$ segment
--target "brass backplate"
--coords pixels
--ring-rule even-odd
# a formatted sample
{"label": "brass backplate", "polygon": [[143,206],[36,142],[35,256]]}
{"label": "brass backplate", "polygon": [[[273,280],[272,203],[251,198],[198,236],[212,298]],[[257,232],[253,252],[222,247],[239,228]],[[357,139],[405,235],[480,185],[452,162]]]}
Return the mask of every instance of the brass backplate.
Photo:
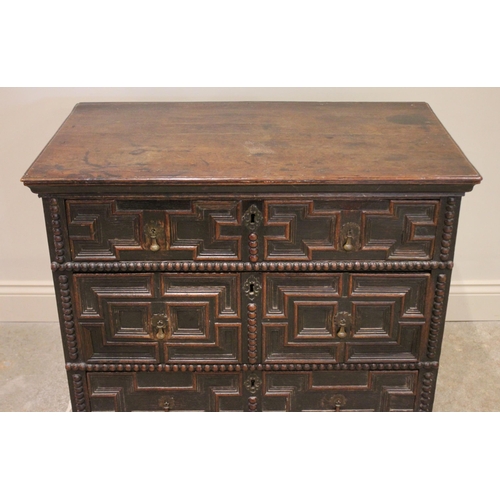
{"label": "brass backplate", "polygon": [[361,241],[360,226],[353,222],[348,222],[341,227],[340,234],[339,249],[344,251],[344,246],[350,237],[350,242],[353,248],[349,251],[358,251],[361,247]]}

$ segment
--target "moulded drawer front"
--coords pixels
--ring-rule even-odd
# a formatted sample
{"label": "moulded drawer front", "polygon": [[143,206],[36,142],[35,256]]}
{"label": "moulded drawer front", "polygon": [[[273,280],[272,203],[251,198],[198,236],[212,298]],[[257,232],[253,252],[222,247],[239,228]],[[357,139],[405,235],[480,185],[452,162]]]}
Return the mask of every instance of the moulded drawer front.
{"label": "moulded drawer front", "polygon": [[413,411],[415,407],[418,389],[418,371],[342,371],[284,372],[265,372],[263,376],[262,411]]}
{"label": "moulded drawer front", "polygon": [[242,201],[210,200],[184,200],[169,199],[165,200],[67,200],[66,205],[69,238],[72,259],[76,261],[157,260],[241,260],[242,208]]}
{"label": "moulded drawer front", "polygon": [[427,338],[429,300],[432,277],[426,273],[389,274],[339,273],[264,273],[263,278],[262,346],[263,363],[339,363],[348,362],[365,363],[385,361],[390,362],[413,362],[421,358],[421,354]]}
{"label": "moulded drawer front", "polygon": [[413,411],[423,386],[419,384],[419,374],[418,370],[382,371],[341,371],[267,372],[233,372],[215,373],[148,371],[113,373],[93,372],[87,373],[88,395],[91,411]]}
{"label": "moulded drawer front", "polygon": [[330,259],[348,260],[353,259],[398,260],[427,260],[435,257],[441,201],[437,200],[422,201],[406,200],[300,200],[295,201],[285,200],[263,202],[263,259],[269,261],[304,261]]}
{"label": "moulded drawer front", "polygon": [[149,372],[118,373],[87,373],[91,411],[244,411],[246,399],[243,395],[244,390],[242,373],[230,373],[164,372]]}
{"label": "moulded drawer front", "polygon": [[78,342],[81,347],[83,360],[93,363],[119,362],[134,363],[242,363],[242,329],[240,296],[241,284],[240,274],[228,274],[137,273],[132,274],[75,274],[73,280],[76,301],[75,308]]}

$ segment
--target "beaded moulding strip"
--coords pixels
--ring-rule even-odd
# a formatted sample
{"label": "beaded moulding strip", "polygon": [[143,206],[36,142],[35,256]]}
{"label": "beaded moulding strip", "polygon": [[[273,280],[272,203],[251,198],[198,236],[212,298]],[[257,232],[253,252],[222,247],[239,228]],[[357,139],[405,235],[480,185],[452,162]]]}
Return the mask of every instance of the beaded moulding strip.
{"label": "beaded moulding strip", "polygon": [[68,350],[69,359],[74,360],[78,359],[78,347],[76,337],[76,333],[70,289],[68,276],[62,275],[58,277],[59,285],[61,306],[63,313],[64,325],[64,329]]}
{"label": "beaded moulding strip", "polygon": [[52,271],[83,272],[148,272],[152,271],[173,272],[247,272],[255,271],[274,272],[300,272],[313,271],[317,272],[348,271],[421,271],[439,269],[453,269],[453,261],[333,261],[311,262],[259,262],[255,263],[249,262],[236,263],[232,262],[178,262],[164,261],[160,262],[138,261],[128,262],[68,262],[64,263],[52,262]]}
{"label": "beaded moulding strip", "polygon": [[431,316],[427,349],[427,355],[430,359],[436,357],[439,334],[440,334],[444,308],[445,292],[447,277],[445,274],[440,274],[437,278],[436,286],[433,305]]}
{"label": "beaded moulding strip", "polygon": [[62,234],[61,223],[61,218],[58,200],[55,198],[51,198],[49,202],[49,208],[51,216],[52,231],[53,235],[53,239],[55,258],[57,264],[61,264],[65,262],[64,251],[64,243]]}
{"label": "beaded moulding strip", "polygon": [[147,372],[145,371],[153,372],[157,371],[162,372],[230,372],[253,371],[303,371],[364,370],[378,371],[381,370],[413,370],[425,368],[437,368],[440,364],[436,361],[430,361],[426,362],[404,363],[362,363],[320,364],[312,363],[270,364],[200,364],[197,365],[161,364],[119,363],[66,363],[66,370],[71,371],[117,372]]}
{"label": "beaded moulding strip", "polygon": [[449,257],[453,238],[452,237],[454,229],[455,219],[455,214],[456,202],[454,198],[448,198],[447,203],[445,209],[444,222],[441,245],[440,253],[440,257],[441,261],[445,261],[449,260]]}
{"label": "beaded moulding strip", "polygon": [[422,384],[421,389],[419,411],[422,412],[431,412],[432,387],[435,380],[435,376],[433,372],[426,372],[423,376]]}
{"label": "beaded moulding strip", "polygon": [[83,384],[83,379],[82,375],[78,374],[74,374],[72,377],[74,393],[75,397],[77,411],[86,411],[85,394]]}

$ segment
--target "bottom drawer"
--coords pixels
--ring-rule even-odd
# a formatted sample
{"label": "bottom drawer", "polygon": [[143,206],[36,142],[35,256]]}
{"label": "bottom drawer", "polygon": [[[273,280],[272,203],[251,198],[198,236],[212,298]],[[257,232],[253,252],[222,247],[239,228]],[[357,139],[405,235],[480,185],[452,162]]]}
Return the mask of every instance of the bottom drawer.
{"label": "bottom drawer", "polygon": [[414,411],[418,389],[418,371],[316,371],[297,373],[275,372],[264,373],[263,382],[262,411]]}
{"label": "bottom drawer", "polygon": [[242,373],[233,373],[159,372],[140,372],[136,373],[87,373],[91,411],[243,411]]}
{"label": "bottom drawer", "polygon": [[86,380],[89,407],[91,411],[431,411],[434,385],[436,375],[435,370],[349,370],[308,371],[198,372],[160,372],[154,371],[121,373],[97,372],[87,373]]}

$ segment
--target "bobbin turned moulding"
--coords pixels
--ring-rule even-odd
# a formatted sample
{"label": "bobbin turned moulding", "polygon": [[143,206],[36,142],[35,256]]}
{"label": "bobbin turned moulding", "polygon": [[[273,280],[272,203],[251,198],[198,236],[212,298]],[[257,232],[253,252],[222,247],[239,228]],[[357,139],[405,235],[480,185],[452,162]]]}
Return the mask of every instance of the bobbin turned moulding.
{"label": "bobbin turned moulding", "polygon": [[251,103],[84,103],[77,106],[21,180],[43,199],[72,402],[74,411],[431,411],[434,396],[461,197],[482,179],[425,103]]}

